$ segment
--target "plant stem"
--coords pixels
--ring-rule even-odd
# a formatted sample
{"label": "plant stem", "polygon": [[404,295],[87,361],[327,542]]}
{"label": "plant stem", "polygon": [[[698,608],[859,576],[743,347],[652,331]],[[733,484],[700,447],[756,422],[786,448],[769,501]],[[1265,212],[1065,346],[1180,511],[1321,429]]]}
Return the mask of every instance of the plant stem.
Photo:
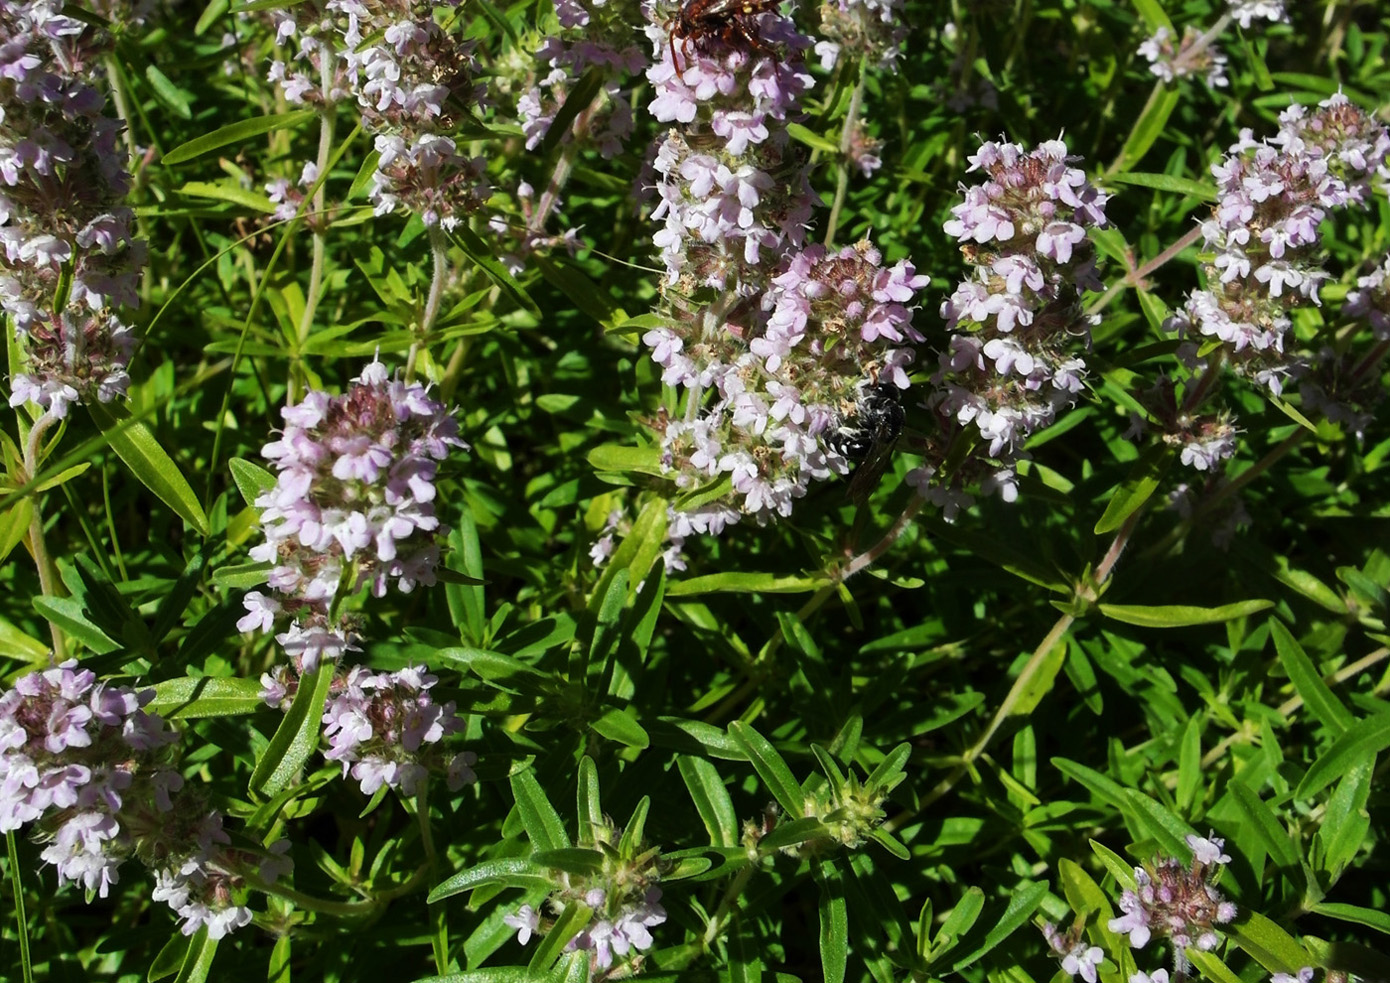
{"label": "plant stem", "polygon": [[1130,271],[1122,278],[1114,283],[1096,300],[1087,307],[1086,314],[1094,314],[1100,312],[1125,289],[1132,287],[1140,287],[1144,279],[1196,242],[1202,235],[1201,226],[1194,226],[1191,230],[1156,256]]}
{"label": "plant stem", "polygon": [[708,924],[701,942],[702,949],[708,949],[722,932],[725,923],[733,912],[745,886],[758,865],[750,861],[735,877],[726,890],[717,909]]}
{"label": "plant stem", "polygon": [[407,381],[413,380],[415,364],[420,347],[431,330],[439,312],[444,286],[448,274],[447,257],[447,236],[437,225],[429,228],[429,238],[432,255],[432,280],[419,327],[408,354],[405,376]]}
{"label": "plant stem", "polygon": [[[323,222],[326,211],[326,196],[324,176],[329,166],[335,127],[335,116],[330,107],[320,114],[320,135],[316,167],[317,188],[312,201],[312,259],[309,284],[297,334],[300,347],[306,342],[311,331],[319,300],[326,261],[326,233]],[[324,59],[322,70],[324,92],[331,91],[331,80],[328,59]]]}
{"label": "plant stem", "polygon": [[838,226],[840,213],[846,197],[849,174],[849,154],[860,112],[865,84],[864,66],[861,61],[856,67],[857,80],[847,109],[840,140],[840,154],[836,169],[837,175],[837,184],[835,194],[827,223],[827,229],[824,242],[827,247],[833,244]]}
{"label": "plant stem", "polygon": [[[905,811],[884,824],[884,830],[892,832],[948,793],[983,754],[1046,661],[1053,648],[1060,643],[1076,619],[1076,614],[1063,614],[1034,650],[983,733],[961,756],[961,762],[921,799],[916,809]],[[1093,603],[1101,594],[1143,513],[1141,509],[1131,514],[1124,522],[1095,571],[1092,584],[1077,589],[1077,598]]]}
{"label": "plant stem", "polygon": [[[1201,760],[1201,769],[1205,771],[1218,763],[1234,743],[1249,743],[1259,732],[1247,721],[1242,728],[1221,739]],[[1327,683],[1335,685],[1350,679],[1390,657],[1390,647],[1381,647],[1324,679]],[[1305,704],[1302,695],[1295,694],[1278,707],[1277,711],[1281,717],[1288,718]],[[1165,786],[1175,788],[1178,780],[1175,775],[1165,780]]]}
{"label": "plant stem", "polygon": [[[60,597],[59,582],[55,566],[46,548],[42,516],[37,489],[31,500],[31,516],[28,533],[28,544],[36,565],[42,595],[46,597]],[[51,410],[46,410],[35,422],[31,428],[25,446],[23,474],[18,476],[21,484],[27,483],[37,475],[40,446],[45,433],[60,421],[60,417]],[[65,638],[60,628],[50,619],[49,623],[53,647],[53,660],[60,663],[66,659]]]}

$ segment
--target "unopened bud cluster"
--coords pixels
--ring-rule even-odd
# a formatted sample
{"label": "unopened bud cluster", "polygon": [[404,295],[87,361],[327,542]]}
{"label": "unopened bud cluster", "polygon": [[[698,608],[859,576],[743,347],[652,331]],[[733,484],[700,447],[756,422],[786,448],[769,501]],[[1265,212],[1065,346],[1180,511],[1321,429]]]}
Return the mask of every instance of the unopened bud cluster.
{"label": "unopened bud cluster", "polygon": [[0,699],[0,832],[10,832],[32,822],[45,846],[41,857],[57,869],[59,884],[77,883],[90,895],[106,898],[124,860],[135,855],[156,874],[155,900],[167,903],[181,917],[184,935],[206,926],[210,937],[217,938],[250,922],[251,913],[235,896],[247,874],[272,882],[286,867],[287,861],[278,855],[231,849],[219,814],[204,807],[199,796],[185,790],[183,778],[175,768],[177,735],[167,729],[163,718],[141,709],[154,695],[96,681],[95,675],[71,661],[20,677]]}
{"label": "unopened bud cluster", "polygon": [[[1014,469],[1029,435],[1052,423],[1060,409],[1074,402],[1083,386],[1086,365],[1079,352],[1087,346],[1093,319],[1082,311],[1081,292],[1100,288],[1087,229],[1105,226],[1105,196],[1090,184],[1061,140],[1052,140],[1030,150],[1016,144],[987,142],[970,159],[970,171],[983,171],[984,182],[962,189],[966,200],[955,206],[943,229],[962,243],[962,252],[974,271],[940,307],[952,335],[934,382],[938,392],[932,401],[946,442],[953,442],[962,428],[975,428],[982,446],[985,483],[1010,501],[1015,497]],[[949,519],[964,501],[959,489],[971,469],[949,478],[940,477],[932,463],[913,477],[919,492],[945,509]]]}
{"label": "unopened bud cluster", "polygon": [[660,902],[658,850],[631,843],[627,852],[621,851],[622,833],[605,823],[595,828],[583,846],[599,850],[604,857],[600,870],[584,875],[558,870],[553,871],[556,887],[539,910],[528,904],[503,918],[506,924],[518,930],[518,941],[525,945],[533,935],[547,933],[554,923],[548,912],[557,915],[570,906],[582,904],[593,912],[585,926],[565,945],[565,951],[584,951],[590,954],[591,969],[597,979],[617,978],[640,963],[639,953],[655,943],[650,930],[666,921],[666,913]]}
{"label": "unopened bud cluster", "polygon": [[117,307],[138,305],[138,279],[145,263],[146,245],[132,236],[133,213],[123,202],[130,183],[120,120],[104,114],[105,97],[100,86],[109,39],[103,31],[65,13],[59,0],[0,4],[0,208],[0,308],[10,315],[25,347],[25,370],[14,376],[10,401],[13,407],[31,401],[60,418],[74,402],[110,402],[127,391],[127,366],[136,341],[131,329],[116,316]]}
{"label": "unopened bud cluster", "polygon": [[272,564],[268,582],[275,595],[251,592],[244,598],[248,613],[238,624],[240,631],[269,630],[281,612],[293,619],[288,629],[275,637],[302,672],[312,671],[323,657],[335,658],[354,646],[352,615],[342,610],[341,597],[366,588],[380,598],[393,586],[404,593],[435,582],[440,524],[434,509],[436,469],[454,447],[463,447],[455,418],[420,385],[391,378],[382,362],[373,361],[340,397],[316,390],[281,412],[286,425],[280,439],[264,446],[263,453],[278,473],[275,485],[255,499],[266,541],[252,550],[252,558]]}
{"label": "unopened bud cluster", "polygon": [[815,51],[824,69],[829,70],[843,60],[861,60],[867,65],[883,69],[896,65],[901,46],[907,35],[907,28],[901,18],[902,0],[824,0],[819,7],[820,31],[825,38],[816,43]]}
{"label": "unopened bud cluster", "polygon": [[[386,786],[407,797],[421,793],[432,770],[445,773],[451,791],[475,780],[471,766],[477,761],[474,752],[460,752],[447,759],[439,742],[463,728],[453,702],[436,703],[429,691],[439,680],[420,666],[379,674],[359,665],[333,681],[322,717],[328,748],[323,757],[341,764],[344,777],[350,772],[365,795],[373,795]],[[262,698],[270,705],[287,712],[298,690],[299,680],[283,665],[262,676]]]}
{"label": "unopened bud cluster", "polygon": [[451,229],[481,207],[491,193],[484,178],[485,161],[462,156],[455,140],[447,135],[477,106],[480,96],[470,47],[436,21],[435,6],[448,7],[451,20],[459,17],[456,5],[404,0],[330,0],[275,9],[276,40],[294,51],[287,60],[274,60],[268,77],[280,86],[288,103],[331,109],[345,99],[355,100],[365,129],[374,135],[379,156],[369,195],[379,216],[400,208],[420,216],[427,226]]}

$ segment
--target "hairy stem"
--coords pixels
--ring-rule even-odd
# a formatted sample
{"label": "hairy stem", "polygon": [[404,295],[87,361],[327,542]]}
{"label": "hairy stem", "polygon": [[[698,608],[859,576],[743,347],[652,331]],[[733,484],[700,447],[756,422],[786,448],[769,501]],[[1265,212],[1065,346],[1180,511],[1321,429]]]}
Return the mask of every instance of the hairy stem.
{"label": "hairy stem", "polygon": [[[31,516],[27,538],[29,548],[35,562],[40,582],[41,594],[46,597],[60,597],[59,581],[56,569],[46,547],[42,515],[37,491],[34,491],[31,503]],[[31,427],[25,446],[23,467],[25,472],[18,476],[21,484],[27,483],[37,475],[39,454],[43,437],[47,431],[59,422],[60,418],[53,410],[46,410]],[[53,660],[61,663],[66,657],[66,647],[64,634],[58,626],[49,620],[53,649]]]}
{"label": "hairy stem", "polygon": [[827,223],[827,229],[824,242],[827,247],[833,244],[838,227],[840,214],[846,197],[850,167],[849,154],[853,141],[854,131],[859,119],[865,83],[864,65],[860,63],[856,65],[857,79],[846,114],[842,129],[839,149],[840,153],[836,168],[837,182],[835,194]]}

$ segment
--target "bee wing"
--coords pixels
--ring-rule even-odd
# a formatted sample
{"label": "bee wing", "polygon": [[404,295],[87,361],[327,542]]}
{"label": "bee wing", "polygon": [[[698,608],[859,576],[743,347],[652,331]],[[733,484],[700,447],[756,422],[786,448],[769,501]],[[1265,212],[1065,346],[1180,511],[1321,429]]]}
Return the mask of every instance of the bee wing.
{"label": "bee wing", "polygon": [[874,441],[868,453],[854,470],[847,492],[848,497],[858,506],[863,506],[880,483],[883,475],[891,462],[893,449],[896,443],[896,435],[890,439],[883,439],[882,434],[876,434]]}

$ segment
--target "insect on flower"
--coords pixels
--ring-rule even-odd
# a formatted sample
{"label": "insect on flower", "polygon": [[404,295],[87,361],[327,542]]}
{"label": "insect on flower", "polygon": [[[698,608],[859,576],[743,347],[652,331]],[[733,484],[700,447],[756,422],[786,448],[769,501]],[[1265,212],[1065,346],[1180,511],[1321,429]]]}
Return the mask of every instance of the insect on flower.
{"label": "insect on flower", "polygon": [[857,464],[848,490],[851,498],[860,505],[866,500],[890,462],[893,447],[903,428],[905,415],[898,388],[891,383],[879,382],[864,388],[858,398],[855,415],[827,435],[826,442],[830,449]]}
{"label": "insect on flower", "polygon": [[739,43],[754,51],[770,53],[770,49],[761,39],[756,18],[759,14],[776,11],[780,0],[681,0],[680,6],[669,22],[669,40],[672,62],[679,76],[684,70],[676,58],[676,41],[680,40],[682,53],[688,57],[689,46],[693,44],[697,50],[705,50],[705,46],[712,38],[729,47],[736,47]]}

